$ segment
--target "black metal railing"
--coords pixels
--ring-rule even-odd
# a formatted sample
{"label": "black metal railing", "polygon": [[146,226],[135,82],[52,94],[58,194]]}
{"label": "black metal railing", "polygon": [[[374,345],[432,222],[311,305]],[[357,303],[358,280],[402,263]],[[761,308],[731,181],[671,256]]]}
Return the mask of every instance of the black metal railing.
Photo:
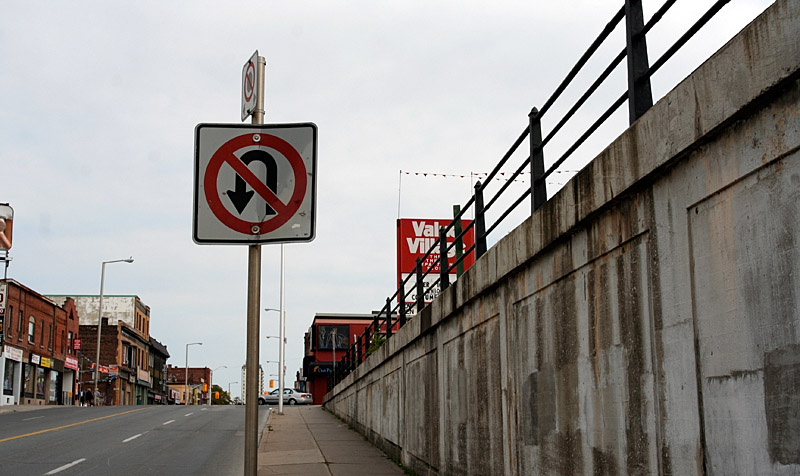
{"label": "black metal railing", "polygon": [[[645,25],[643,19],[642,0],[625,0],[623,5],[614,15],[551,95],[538,110],[535,106],[528,115],[528,124],[483,182],[476,182],[472,196],[447,226],[440,227],[438,239],[417,262],[414,273],[401,280],[396,291],[387,298],[381,310],[375,313],[373,321],[355,341],[337,364],[328,382],[329,390],[359,365],[384,342],[408,322],[410,310],[423,311],[427,289],[434,295],[447,289],[450,284],[450,272],[468,256],[473,253],[476,261],[487,251],[487,239],[508,216],[530,196],[532,214],[547,202],[546,186],[547,180],[627,100],[630,125],[653,106],[650,78],[730,0],[718,0],[650,66],[648,59],[646,36],[677,0],[666,0]],[[627,58],[627,87],[587,129],[546,170],[544,164],[544,148],[609,77],[625,58]],[[543,139],[541,120],[624,18],[626,45],[615,57],[560,119]],[[530,186],[505,209],[497,211],[498,217],[487,227],[487,212],[498,204],[500,199],[522,173],[531,173]],[[530,139],[528,155],[504,181],[503,185],[486,202],[487,185],[498,176],[526,139]],[[462,240],[470,232],[474,232],[474,244],[464,251],[452,266],[448,263],[449,250]],[[446,236],[470,209],[476,217],[455,238],[451,245],[447,244]],[[437,269],[440,276],[428,286],[424,279]],[[432,257],[438,264],[424,266]]]}

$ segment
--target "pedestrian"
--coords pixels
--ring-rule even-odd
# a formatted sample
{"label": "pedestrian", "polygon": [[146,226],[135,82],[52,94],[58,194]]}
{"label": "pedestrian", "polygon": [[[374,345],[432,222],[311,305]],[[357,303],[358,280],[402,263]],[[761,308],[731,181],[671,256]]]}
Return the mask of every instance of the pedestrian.
{"label": "pedestrian", "polygon": [[79,398],[80,405],[82,408],[85,404],[85,392],[81,390]]}
{"label": "pedestrian", "polygon": [[94,399],[92,391],[87,391],[86,394],[87,406],[93,406],[94,404]]}

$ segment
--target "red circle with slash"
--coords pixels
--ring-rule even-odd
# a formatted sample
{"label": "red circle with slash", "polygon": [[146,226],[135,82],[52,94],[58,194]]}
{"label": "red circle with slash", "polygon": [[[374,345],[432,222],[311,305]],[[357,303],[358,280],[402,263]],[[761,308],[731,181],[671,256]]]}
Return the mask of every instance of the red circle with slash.
{"label": "red circle with slash", "polygon": [[[305,165],[301,156],[288,142],[276,136],[260,133],[248,133],[234,138],[223,144],[211,157],[204,176],[204,187],[206,199],[210,208],[219,221],[229,228],[240,233],[250,235],[261,235],[274,231],[287,222],[299,209],[306,194],[307,176]],[[234,154],[241,149],[252,146],[267,147],[280,153],[288,160],[295,178],[295,188],[289,202],[285,203]],[[222,165],[226,163],[277,213],[269,219],[262,222],[250,222],[236,217],[223,205],[217,186],[218,178]]]}

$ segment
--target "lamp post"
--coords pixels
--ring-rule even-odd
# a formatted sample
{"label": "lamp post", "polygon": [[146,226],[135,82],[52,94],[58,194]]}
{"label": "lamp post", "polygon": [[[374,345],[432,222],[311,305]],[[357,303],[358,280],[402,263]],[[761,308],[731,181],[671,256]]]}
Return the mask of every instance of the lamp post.
{"label": "lamp post", "polygon": [[185,367],[185,404],[188,404],[188,349],[190,345],[202,345],[202,342],[197,342],[191,343],[186,344]]}
{"label": "lamp post", "polygon": [[[280,301],[280,309],[268,308],[264,310],[269,311],[276,311],[279,313],[280,319],[279,355],[279,392],[283,395],[285,386],[283,369],[285,360],[285,345],[286,339],[285,335],[284,286],[284,259],[283,244],[281,244],[281,278]],[[283,415],[283,401],[281,396],[278,402],[278,414]],[[275,336],[267,336],[271,338]]]}
{"label": "lamp post", "polygon": [[105,264],[121,262],[131,263],[135,260],[131,257],[127,259],[113,260],[102,262],[100,292],[97,325],[97,337],[96,356],[94,378],[95,383],[94,388],[94,396],[98,396],[100,358],[101,335],[102,319],[103,302],[104,286]]}
{"label": "lamp post", "polygon": [[227,366],[221,366],[211,370],[209,378],[208,392],[209,396],[209,405],[212,405],[212,390],[213,374],[216,370],[224,368],[227,368]]}
{"label": "lamp post", "polygon": [[231,394],[230,386],[233,384],[237,384],[240,382],[236,381],[234,382],[229,382],[228,385],[228,394],[230,402],[234,401],[233,400]]}

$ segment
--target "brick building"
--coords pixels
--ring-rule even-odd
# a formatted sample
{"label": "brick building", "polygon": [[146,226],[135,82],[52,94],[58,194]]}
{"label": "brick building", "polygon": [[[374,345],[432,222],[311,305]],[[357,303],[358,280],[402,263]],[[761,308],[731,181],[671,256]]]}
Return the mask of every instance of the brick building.
{"label": "brick building", "polygon": [[[150,345],[149,338],[144,337],[122,321],[110,325],[107,318],[102,318],[100,363],[97,390],[100,394],[99,400],[96,399],[95,404],[102,405],[140,405],[148,403],[148,393],[151,387],[149,368],[149,355]],[[81,325],[79,333],[81,340],[81,372],[80,385],[82,390],[94,391],[94,360],[96,359],[97,325]]]}
{"label": "brick building", "polygon": [[[95,404],[122,405],[152,404],[167,400],[169,393],[165,383],[164,369],[169,355],[165,346],[150,338],[150,309],[137,295],[103,295],[100,370],[98,390],[103,395]],[[99,295],[49,295],[56,303],[68,299],[74,300],[80,319],[81,354],[82,358],[80,386],[82,390],[94,390],[94,379],[93,366],[96,358],[97,326],[99,311]],[[150,374],[156,371],[160,377],[155,378]],[[152,351],[158,355],[151,356]]]}
{"label": "brick building", "polygon": [[188,368],[188,397],[185,392],[187,388],[185,384],[187,368],[183,367],[174,367],[168,364],[167,369],[167,386],[174,391],[179,393],[178,400],[174,403],[189,404],[210,404],[210,389],[208,385],[211,379],[211,369],[206,367],[200,368],[192,367]]}
{"label": "brick building", "polygon": [[76,373],[80,364],[72,343],[79,333],[79,315],[73,299],[66,299],[59,303],[12,279],[2,280],[6,285],[7,305],[3,326],[0,330],[3,342],[3,351],[0,357],[0,376],[3,382],[3,393],[0,399],[0,405],[22,404],[45,405],[68,405],[73,403],[76,390]]}
{"label": "brick building", "polygon": [[305,354],[303,362],[303,376],[307,381],[298,383],[300,389],[312,393],[314,404],[322,404],[322,400],[328,389],[328,377],[332,375],[334,355],[337,361],[341,359],[344,353],[348,351],[353,343],[353,335],[360,336],[369,325],[373,323],[374,314],[329,314],[317,313],[305,337]]}
{"label": "brick building", "polygon": [[148,404],[167,404],[169,400],[169,388],[167,385],[167,361],[170,356],[166,346],[162,344],[154,338],[150,337],[150,347],[149,358],[150,376],[152,384],[151,388],[148,392]]}

